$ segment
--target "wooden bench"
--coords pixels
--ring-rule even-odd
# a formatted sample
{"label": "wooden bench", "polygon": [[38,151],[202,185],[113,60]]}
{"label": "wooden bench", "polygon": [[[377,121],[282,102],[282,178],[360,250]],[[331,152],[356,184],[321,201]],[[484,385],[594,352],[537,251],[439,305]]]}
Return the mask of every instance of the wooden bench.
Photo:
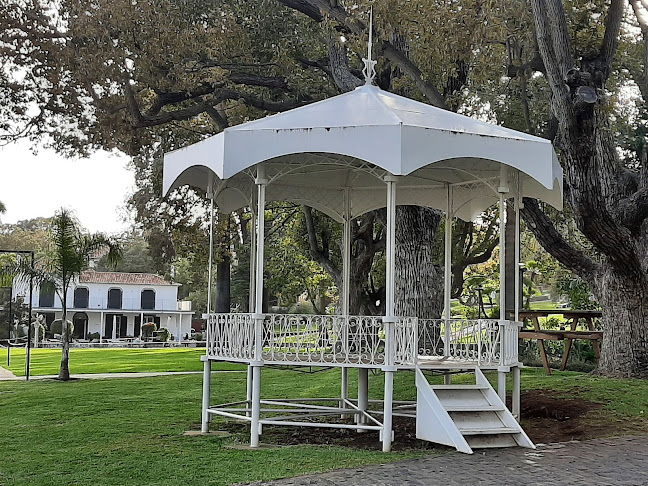
{"label": "wooden bench", "polygon": [[[565,348],[560,369],[565,370],[574,339],[591,340],[593,343],[594,351],[597,359],[600,359],[600,349],[599,342],[602,340],[603,332],[595,329],[593,318],[600,318],[602,315],[601,311],[581,310],[558,309],[554,310],[544,310],[522,311],[518,313],[521,320],[529,319],[533,325],[533,329],[524,328],[520,330],[519,337],[523,339],[537,339],[543,364],[547,374],[551,376],[551,370],[547,356],[544,340],[566,340]],[[549,330],[541,330],[539,318],[542,317],[546,318],[550,315],[561,315],[568,320],[565,327],[569,326],[571,329]],[[577,331],[577,326],[580,319],[585,320],[588,330],[582,331]]]}

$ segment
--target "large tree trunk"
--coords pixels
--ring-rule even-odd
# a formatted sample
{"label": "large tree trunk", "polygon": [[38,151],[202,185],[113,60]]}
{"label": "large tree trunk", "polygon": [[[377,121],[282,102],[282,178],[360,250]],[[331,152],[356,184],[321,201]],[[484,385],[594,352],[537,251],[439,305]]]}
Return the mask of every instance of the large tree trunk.
{"label": "large tree trunk", "polygon": [[618,274],[608,268],[598,279],[597,292],[603,315],[603,349],[598,369],[599,373],[609,376],[626,377],[648,378],[648,280],[645,276],[634,278]]}
{"label": "large tree trunk", "polygon": [[221,261],[217,264],[216,273],[216,289],[215,312],[218,313],[229,313],[231,304],[231,282],[230,278],[231,272],[231,260],[229,255],[225,255]]}
{"label": "large tree trunk", "polygon": [[395,314],[399,316],[411,316],[425,319],[440,318],[443,306],[443,281],[442,276],[435,253],[435,245],[436,235],[441,219],[440,211],[414,206],[398,206],[396,214],[395,285]]}

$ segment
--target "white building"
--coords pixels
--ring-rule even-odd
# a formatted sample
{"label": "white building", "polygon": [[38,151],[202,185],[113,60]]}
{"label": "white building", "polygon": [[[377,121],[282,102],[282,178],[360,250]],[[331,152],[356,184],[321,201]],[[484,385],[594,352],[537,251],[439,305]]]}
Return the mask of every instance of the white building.
{"label": "white building", "polygon": [[[70,287],[67,297],[67,318],[74,323],[73,337],[77,339],[87,338],[89,334],[100,333],[100,339],[142,338],[142,323],[154,322],[158,329],[167,328],[171,334],[171,339],[179,341],[191,331],[191,321],[192,317],[191,302],[177,300],[179,284],[169,282],[160,276],[153,274],[134,273],[100,272],[90,270],[82,273],[76,285]],[[35,288],[33,295],[33,313],[44,315],[47,325],[62,317],[62,302],[58,295]]]}

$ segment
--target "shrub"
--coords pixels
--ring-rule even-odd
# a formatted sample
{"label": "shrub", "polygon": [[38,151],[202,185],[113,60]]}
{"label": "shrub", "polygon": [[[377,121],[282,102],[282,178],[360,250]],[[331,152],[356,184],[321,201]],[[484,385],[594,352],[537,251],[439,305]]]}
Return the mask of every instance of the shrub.
{"label": "shrub", "polygon": [[[53,334],[58,334],[62,335],[62,321],[61,319],[57,319],[52,322],[52,323],[50,327],[50,332]],[[68,320],[68,327],[70,335],[72,334],[74,327],[72,322]]]}
{"label": "shrub", "polygon": [[142,329],[141,327],[143,337],[150,337],[154,334],[152,333],[157,330],[157,326],[154,322],[150,322],[142,325]]}
{"label": "shrub", "polygon": [[166,328],[160,328],[159,331],[158,335],[158,339],[163,342],[165,342],[169,341],[171,335],[170,331]]}

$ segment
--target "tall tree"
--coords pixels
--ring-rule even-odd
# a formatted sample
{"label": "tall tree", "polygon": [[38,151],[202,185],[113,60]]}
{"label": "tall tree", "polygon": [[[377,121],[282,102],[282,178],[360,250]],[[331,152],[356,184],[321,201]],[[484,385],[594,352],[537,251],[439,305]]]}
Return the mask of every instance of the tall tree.
{"label": "tall tree", "polygon": [[86,235],[81,232],[80,224],[69,210],[61,209],[56,213],[51,222],[50,233],[50,247],[38,261],[34,269],[25,259],[16,269],[19,278],[26,282],[32,277],[41,288],[50,289],[56,292],[62,303],[62,354],[58,379],[66,381],[70,379],[69,364],[69,352],[70,332],[69,323],[67,319],[67,296],[70,285],[77,281],[83,271],[87,269],[91,258],[96,256],[101,251],[107,251],[107,261],[114,266],[121,256],[121,249],[112,240],[101,234]]}
{"label": "tall tree", "polygon": [[[633,130],[617,130],[619,107],[606,94],[622,95],[631,75],[642,96],[648,93],[647,16],[643,0],[631,0],[634,16],[625,18],[642,30],[620,34],[625,1],[510,0],[446,2],[306,0],[219,0],[135,2],[128,0],[67,1],[22,0],[0,6],[0,53],[7,68],[0,71],[0,117],[1,139],[50,137],[53,145],[63,152],[84,152],[97,147],[116,147],[131,155],[146,152],[147,171],[162,152],[190,143],[233,124],[291,108],[353,88],[360,82],[360,59],[366,48],[367,23],[364,14],[372,2],[376,9],[375,54],[379,59],[377,83],[384,88],[447,108],[555,138],[565,170],[566,200],[590,251],[571,245],[536,201],[525,201],[524,216],[542,244],[561,262],[589,282],[604,310],[605,337],[600,370],[606,374],[646,376],[648,364],[648,312],[640,299],[646,290],[646,185],[645,150],[624,144],[621,158],[615,148],[615,138],[644,140],[639,130],[644,114],[626,117]],[[366,234],[369,252],[380,252],[380,214],[366,216],[377,223]],[[171,218],[182,216],[172,210],[194,195],[177,193],[166,200]],[[156,226],[164,242],[169,240],[173,221]],[[623,67],[613,62],[622,38]],[[546,116],[546,104],[551,103],[552,116]],[[355,237],[356,250],[364,243]]]}

